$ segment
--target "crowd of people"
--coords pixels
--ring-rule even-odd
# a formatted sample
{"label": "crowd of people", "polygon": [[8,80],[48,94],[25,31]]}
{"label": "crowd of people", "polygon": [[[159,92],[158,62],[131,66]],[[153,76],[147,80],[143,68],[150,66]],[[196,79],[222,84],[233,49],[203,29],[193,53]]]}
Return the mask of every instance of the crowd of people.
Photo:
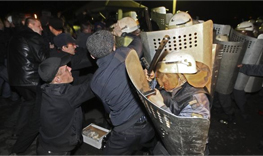
{"label": "crowd of people", "polygon": [[[47,11],[43,11],[40,20],[22,13],[15,13],[0,21],[0,51],[1,55],[0,66],[0,81],[1,97],[16,101],[20,100],[19,111],[12,136],[16,138],[16,142],[10,150],[10,155],[23,154],[37,137],[38,144],[37,155],[70,155],[72,150],[82,141],[82,124],[83,116],[80,105],[92,98],[100,99],[109,117],[112,128],[105,146],[103,150],[105,155],[131,155],[140,150],[145,150],[151,154],[155,154],[159,140],[152,124],[139,98],[131,84],[126,71],[125,60],[131,49],[135,50],[139,58],[143,58],[143,49],[138,22],[129,16],[115,22],[110,27],[100,20],[94,23],[84,18],[80,19],[80,30],[73,34],[67,31],[65,19],[52,15]],[[155,78],[159,86],[155,94],[146,97],[159,108],[177,116],[193,118],[200,118],[210,120],[210,101],[209,94],[205,86],[211,76],[211,71],[204,63],[196,61],[191,54],[172,52],[160,60],[158,68],[151,74],[150,78]],[[190,16],[184,16],[180,11],[170,24],[168,29],[175,29],[179,27],[193,25],[193,21]],[[261,66],[240,65],[240,71],[248,75],[262,76]],[[234,113],[231,102],[227,103],[231,106],[225,106],[226,102],[220,103],[229,116],[228,121],[234,123]],[[126,46],[116,46],[116,37],[125,37],[126,35],[133,40]],[[187,20],[180,23],[175,18],[182,17]],[[202,151],[209,154],[208,147]],[[207,137],[204,144],[209,144]],[[219,100],[224,101],[223,94]],[[240,110],[244,111],[243,103]],[[94,72],[89,68],[96,68]],[[251,68],[255,68],[253,73]],[[145,77],[149,78],[147,73]]]}

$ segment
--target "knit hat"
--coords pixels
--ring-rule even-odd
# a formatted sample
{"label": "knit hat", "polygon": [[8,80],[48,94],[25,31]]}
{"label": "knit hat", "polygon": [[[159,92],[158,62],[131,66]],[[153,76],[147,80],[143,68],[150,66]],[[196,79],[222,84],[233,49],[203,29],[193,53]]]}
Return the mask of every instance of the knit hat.
{"label": "knit hat", "polygon": [[70,34],[66,33],[62,33],[54,37],[53,41],[54,40],[55,47],[56,46],[61,49],[62,49],[62,46],[65,46],[69,43],[75,43],[73,44],[77,43],[75,41]]}
{"label": "knit hat", "polygon": [[54,29],[58,30],[62,30],[63,28],[63,23],[62,19],[58,18],[53,18],[55,17],[49,19],[49,25],[53,27]]}
{"label": "knit hat", "polygon": [[48,83],[52,81],[56,75],[58,71],[58,70],[61,66],[66,65],[69,61],[70,63],[71,57],[68,55],[62,57],[61,58],[57,57],[51,57],[45,60],[39,65],[38,72],[42,80]]}
{"label": "knit hat", "polygon": [[88,38],[86,44],[88,50],[91,55],[96,58],[101,58],[111,53],[113,49],[114,45],[114,38],[110,31],[104,30],[100,30],[94,33],[89,37]]}

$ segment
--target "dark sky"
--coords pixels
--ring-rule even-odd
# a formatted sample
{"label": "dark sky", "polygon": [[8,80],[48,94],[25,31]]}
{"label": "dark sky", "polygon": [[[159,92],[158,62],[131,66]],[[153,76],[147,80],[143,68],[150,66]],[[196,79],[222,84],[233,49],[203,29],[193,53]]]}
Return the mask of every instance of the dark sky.
{"label": "dark sky", "polygon": [[[262,6],[263,8],[263,1],[222,1],[224,0],[218,1],[199,1],[177,0],[176,10],[188,11],[190,15],[194,18],[199,17],[199,19],[205,20],[212,19],[215,23],[222,24],[235,23],[240,22],[243,20],[249,20],[249,18],[256,18],[263,15]],[[60,10],[67,10],[69,11],[74,10],[82,6],[89,1],[0,1],[0,16],[3,17],[8,13],[16,10],[17,11],[27,12],[40,14],[42,9],[48,9],[54,13]],[[140,2],[150,8],[161,6],[164,6],[169,9],[169,12],[172,12],[172,4],[173,4],[172,0],[155,1],[153,0],[150,1],[146,0],[141,1],[139,0],[135,1]]]}

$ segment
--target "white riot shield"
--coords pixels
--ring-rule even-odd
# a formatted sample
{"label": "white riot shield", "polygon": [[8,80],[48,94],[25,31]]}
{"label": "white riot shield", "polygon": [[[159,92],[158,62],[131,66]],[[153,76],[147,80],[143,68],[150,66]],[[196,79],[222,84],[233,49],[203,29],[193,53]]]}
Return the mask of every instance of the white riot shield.
{"label": "white riot shield", "polygon": [[216,88],[216,91],[222,94],[230,94],[233,90],[239,70],[237,67],[238,64],[241,64],[245,51],[246,44],[243,42],[232,42],[220,41],[216,40],[213,42],[221,46],[219,50],[221,55],[219,55],[221,60],[219,70]]}
{"label": "white riot shield", "polygon": [[[258,39],[251,37],[247,36],[232,29],[231,33],[230,34],[230,39],[231,41],[242,42],[247,42],[246,52],[245,53],[242,62],[244,64],[257,64],[261,63],[262,59],[263,44],[263,40],[262,39]],[[248,76],[244,74],[239,72],[235,84],[234,88],[238,90],[243,90],[246,92],[255,92],[260,90],[263,80],[263,78],[258,77]]]}
{"label": "white riot shield", "polygon": [[151,12],[151,19],[156,22],[159,27],[160,30],[165,30],[166,26],[167,24],[168,26],[169,21],[173,15],[172,13],[162,14],[155,12]]}
{"label": "white riot shield", "polygon": [[[147,32],[141,32],[141,40],[142,38],[144,56],[149,63],[153,58],[157,48],[159,47],[160,43],[165,35],[169,35],[171,40],[165,45],[165,50],[169,52],[174,51],[178,51],[183,50],[188,53],[192,55],[195,59],[195,60],[203,63],[207,65],[213,73],[213,67],[215,54],[212,53],[213,37],[213,23],[210,19],[208,21],[190,26],[186,27],[179,28],[166,30]],[[209,93],[211,93],[212,81],[212,76],[207,86]]]}
{"label": "white riot shield", "polygon": [[225,35],[223,34],[229,35],[231,30],[231,26],[229,25],[215,24],[214,22],[213,27],[216,32],[216,35],[221,34],[222,34]]}
{"label": "white riot shield", "polygon": [[208,133],[210,125],[210,121],[208,119],[198,118],[180,117],[173,114],[169,112],[167,112],[162,109],[157,107],[146,98],[144,92],[147,92],[150,88],[150,87],[146,79],[137,54],[134,50],[131,50],[126,59],[125,62],[127,72],[131,81],[135,87],[137,92],[147,111],[147,112],[151,119],[158,133],[161,137],[161,139],[170,155],[204,155]]}

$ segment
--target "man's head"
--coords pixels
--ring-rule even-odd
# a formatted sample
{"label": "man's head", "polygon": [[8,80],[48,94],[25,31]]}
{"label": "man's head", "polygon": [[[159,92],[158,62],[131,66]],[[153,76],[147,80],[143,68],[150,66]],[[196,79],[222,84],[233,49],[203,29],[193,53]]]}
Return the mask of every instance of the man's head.
{"label": "man's head", "polygon": [[42,80],[48,83],[56,84],[65,83],[70,83],[74,80],[73,79],[71,72],[71,68],[66,65],[69,61],[70,63],[70,58],[69,56],[65,56],[61,58],[57,57],[51,57],[42,62],[39,66],[38,71],[39,74]]}
{"label": "man's head", "polygon": [[87,40],[86,45],[89,52],[92,56],[98,59],[103,57],[109,54],[113,51],[114,45],[114,37],[111,33],[110,31],[103,30],[99,30],[91,35]]}
{"label": "man's head", "polygon": [[25,21],[25,25],[31,29],[35,32],[41,35],[43,30],[41,25],[40,21],[31,17],[27,18]]}
{"label": "man's head", "polygon": [[200,62],[196,62],[194,58],[189,54],[182,52],[170,52],[170,53],[166,55],[162,61],[158,63],[156,75],[157,75],[157,80],[161,87],[163,87],[166,91],[170,91],[176,88],[180,87],[186,82],[195,87],[204,87],[208,81],[208,79],[210,75],[210,71],[208,67],[202,63]]}
{"label": "man's head", "polygon": [[59,18],[53,18],[55,17],[49,19],[49,28],[52,33],[56,36],[61,33],[63,32],[63,25],[64,27],[63,22],[63,20]]}
{"label": "man's head", "polygon": [[56,47],[64,52],[65,52],[69,53],[73,55],[75,54],[75,50],[77,46],[76,45],[75,41],[71,36],[70,34],[66,33],[63,33],[59,34],[60,35],[54,37],[54,43]]}

